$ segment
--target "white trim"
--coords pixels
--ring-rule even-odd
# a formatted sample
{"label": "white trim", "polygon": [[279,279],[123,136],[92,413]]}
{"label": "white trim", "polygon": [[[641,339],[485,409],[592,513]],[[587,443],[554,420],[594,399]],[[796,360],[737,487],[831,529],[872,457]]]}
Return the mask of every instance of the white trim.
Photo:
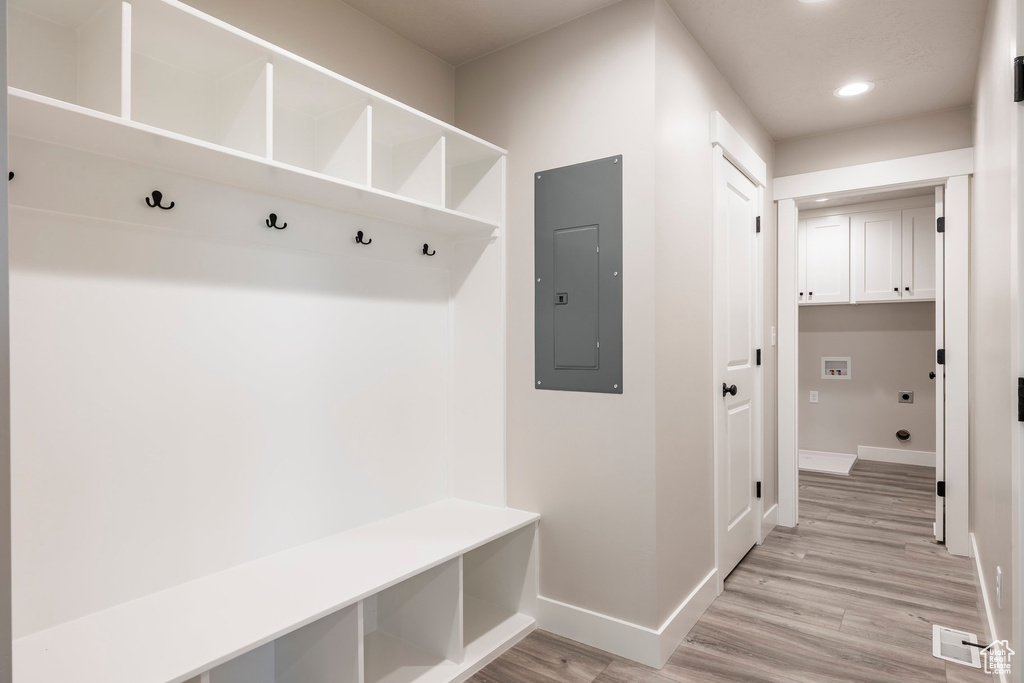
{"label": "white trim", "polygon": [[972,147],[956,150],[935,153],[782,177],[774,178],[774,200],[802,198],[856,190],[926,183],[942,184],[948,177],[972,175],[974,168],[974,152]]}
{"label": "white trim", "polygon": [[761,522],[761,530],[759,544],[761,545],[778,523],[778,503],[774,504],[763,514]]}
{"label": "white trim", "polygon": [[[936,488],[934,498],[935,515],[934,534],[937,542],[945,543],[945,497],[938,496],[937,482],[945,482],[945,458],[946,408],[945,371],[938,365],[936,357],[934,368],[935,396],[943,398],[935,402],[936,447],[935,476]],[[934,349],[945,348],[945,288],[944,266],[937,267],[945,262],[945,244],[944,233],[935,233],[935,306],[934,310],[935,328]],[[945,218],[945,186],[936,186],[935,191],[935,218]]]}
{"label": "white trim", "polygon": [[944,199],[945,229],[944,269],[945,387],[945,545],[952,555],[967,556],[969,549],[969,444],[968,435],[969,413],[969,295],[970,285],[969,262],[970,245],[969,232],[969,179],[965,176],[948,178]]}
{"label": "white trim", "polygon": [[777,318],[778,326],[777,349],[777,376],[778,504],[779,508],[778,525],[786,527],[796,527],[799,518],[798,481],[798,336],[798,249],[797,245],[798,225],[798,213],[794,199],[786,199],[778,202],[778,223]]}
{"label": "white trim", "polygon": [[[987,631],[986,635],[986,643],[993,643],[1000,640],[995,627],[995,623],[986,584],[982,570],[975,535],[972,531],[969,535],[969,553],[974,561],[973,566],[977,585],[984,611],[984,621]],[[1000,683],[1008,683],[1005,674],[1000,674]]]}
{"label": "white trim", "polygon": [[931,467],[935,467],[936,461],[936,453],[932,452],[867,446],[858,446],[857,457],[861,460]]}
{"label": "white trim", "polygon": [[672,654],[717,596],[717,569],[713,569],[692,591],[660,628],[656,630],[541,596],[538,599],[538,622],[539,628],[657,669],[662,668]]}
{"label": "white trim", "polygon": [[897,199],[841,205],[838,199],[833,205],[822,208],[800,208],[800,218],[803,219],[843,214],[863,213],[890,210],[903,210],[919,208],[935,208],[934,185],[930,185],[926,188],[930,194],[920,196]]}
{"label": "white trim", "polygon": [[[715,270],[719,237],[717,228],[720,221],[721,188],[724,183],[724,148],[712,143],[713,204],[712,275],[712,313],[713,317],[712,336],[712,364],[717,386],[719,362],[718,333],[720,324],[718,306],[718,279]],[[721,566],[720,555],[721,540],[720,535],[719,489],[720,485],[719,450],[719,401],[717,392],[709,392],[713,419],[712,425],[713,435],[713,496],[714,508],[713,512],[714,532],[714,560],[716,569]],[[716,581],[716,595],[724,591],[724,577],[719,575]],[[712,140],[714,140],[714,129],[715,111],[712,115]]]}
{"label": "white trim", "polygon": [[[1011,177],[1012,181],[1010,197],[1011,239],[1011,272],[1013,285],[1011,291],[1011,358],[1020,378],[1024,376],[1024,356],[1022,352],[1024,316],[1024,235],[1024,209],[1020,198],[1024,195],[1024,107],[1016,106],[1011,130]],[[1019,652],[1024,641],[1024,542],[1024,506],[1021,501],[1024,494],[1024,439],[1022,435],[1022,423],[1016,421],[1011,428],[1011,470],[1012,474],[1011,487],[1011,544],[1012,572],[1011,581],[1012,599],[1011,630]],[[1024,45],[1024,14],[1019,5],[1016,14],[1016,46]],[[1018,683],[1024,682],[1024,668],[1018,661],[1015,678]]]}
{"label": "white trim", "polygon": [[756,184],[762,187],[767,187],[767,166],[757,153],[739,134],[718,111],[712,111],[710,122],[710,143],[714,146],[721,147],[726,158],[736,166]]}
{"label": "white trim", "polygon": [[[967,458],[968,330],[969,178],[964,174],[973,171],[973,148],[774,179],[778,212],[778,349],[777,353],[779,505],[779,525],[795,526],[799,520],[798,479],[798,325],[797,304],[798,250],[797,239],[799,216],[796,199],[837,192],[852,192],[868,189],[895,189],[927,181],[946,186],[945,289],[950,295],[945,305],[946,329],[956,331],[952,339],[948,333],[945,344],[947,360],[946,446],[946,546],[951,554],[966,555],[968,551],[969,471]],[[956,171],[962,175],[942,176]]]}

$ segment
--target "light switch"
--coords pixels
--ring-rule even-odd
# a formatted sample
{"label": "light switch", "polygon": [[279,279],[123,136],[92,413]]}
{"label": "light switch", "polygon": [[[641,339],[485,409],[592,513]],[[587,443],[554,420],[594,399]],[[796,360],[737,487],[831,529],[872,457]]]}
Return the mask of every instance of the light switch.
{"label": "light switch", "polygon": [[810,391],[810,403],[815,404],[819,403],[818,391]]}

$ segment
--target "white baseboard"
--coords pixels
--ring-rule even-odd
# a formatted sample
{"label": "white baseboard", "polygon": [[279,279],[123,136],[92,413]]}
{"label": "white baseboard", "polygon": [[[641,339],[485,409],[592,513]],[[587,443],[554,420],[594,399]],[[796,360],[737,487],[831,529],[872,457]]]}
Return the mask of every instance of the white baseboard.
{"label": "white baseboard", "polygon": [[[983,635],[987,643],[993,643],[999,640],[996,629],[984,575],[981,566],[975,534],[970,531],[969,538],[970,545],[969,552],[974,561],[973,563],[975,576],[983,607],[985,612],[984,616],[987,633]],[[1005,674],[1000,674],[1000,683],[1008,683]]]}
{"label": "white baseboard", "polygon": [[763,514],[761,524],[761,536],[760,534],[761,543],[765,539],[778,524],[778,505],[777,503],[773,505]]}
{"label": "white baseboard", "polygon": [[858,446],[858,458],[863,460],[920,466],[935,467],[936,463],[936,452],[917,451],[901,449],[862,446]]}
{"label": "white baseboard", "polygon": [[538,599],[538,622],[539,628],[660,670],[678,646],[717,596],[717,570],[712,570],[687,597],[659,629],[655,630],[541,596]]}

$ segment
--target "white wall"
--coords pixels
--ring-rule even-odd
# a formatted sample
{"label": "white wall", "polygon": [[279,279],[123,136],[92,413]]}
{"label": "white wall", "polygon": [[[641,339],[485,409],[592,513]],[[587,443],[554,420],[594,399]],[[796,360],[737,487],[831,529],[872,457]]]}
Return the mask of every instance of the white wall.
{"label": "white wall", "polygon": [[340,0],[188,0],[187,4],[382,93],[449,123],[454,119],[454,71],[451,66]]}
{"label": "white wall", "polygon": [[[711,343],[712,151],[708,138],[710,113],[719,109],[770,164],[771,141],[662,0],[625,0],[456,69],[456,125],[508,148],[507,296],[508,486],[509,504],[541,513],[541,593],[544,597],[655,630],[714,566]],[[533,181],[534,172],[617,154],[624,154],[624,392],[621,396],[536,390],[534,386]]]}
{"label": "white wall", "polygon": [[[654,2],[656,37],[656,214],[654,255],[655,371],[659,612],[659,623],[667,619],[694,587],[714,566],[714,527],[713,412],[722,395],[714,390],[718,372],[712,365],[713,291],[713,162],[708,137],[710,112],[718,110],[769,166],[768,178],[772,176],[773,142],[665,2]],[[767,332],[763,346],[765,421],[773,421],[765,434],[765,459],[764,506],[767,511],[777,500],[774,426],[774,355]],[[775,257],[775,220],[767,199],[762,212],[762,240],[766,262],[763,290],[766,294],[765,330],[774,325]]]}
{"label": "white wall", "polygon": [[[14,616],[16,637],[129,599],[451,495],[451,380],[451,241],[440,235],[321,209],[178,175],[12,138],[11,158],[19,176],[12,185],[11,257]],[[177,204],[173,212],[152,211],[141,201],[155,186]],[[262,221],[275,210],[289,229],[269,231]],[[357,228],[373,239],[372,248],[353,243]],[[439,252],[430,260],[418,252],[426,240]],[[493,386],[479,393],[489,403]]]}
{"label": "white wall", "polygon": [[1016,367],[1012,348],[1011,310],[1016,304],[1016,282],[1010,269],[1015,216],[1010,213],[1014,189],[1014,130],[1017,106],[1012,101],[1013,83],[1012,56],[1016,54],[1015,39],[1018,3],[1013,0],[991,0],[981,56],[975,100],[975,169],[971,242],[970,335],[971,367],[970,416],[970,484],[971,516],[970,525],[978,545],[982,572],[994,604],[995,567],[1001,567],[1004,575],[1002,609],[993,606],[997,637],[1011,640],[1011,646],[1020,651],[1020,633],[1012,633],[1011,607],[1015,598],[1010,577],[1021,568],[1014,566],[1013,551],[1020,538],[1014,538],[1011,517],[1013,489],[1011,435],[1016,428]]}
{"label": "white wall", "polygon": [[[858,445],[920,451],[935,451],[935,382],[927,376],[934,367],[935,312],[933,302],[820,306],[802,306],[799,310],[799,403],[800,449],[856,454]],[[851,356],[853,372],[849,380],[821,379],[821,360],[823,356]],[[897,391],[914,391],[914,404],[898,404]],[[912,434],[909,442],[897,441],[895,431],[906,428]],[[810,404],[809,391],[819,391],[819,404]]]}
{"label": "white wall", "polygon": [[[0,267],[0,682],[9,683],[12,679],[11,585],[10,487],[10,371],[9,320],[8,202],[8,191],[5,183],[0,193],[0,264],[8,264]],[[0,0],[0,91],[7,91],[7,0]],[[0,137],[0,172],[5,177],[8,173],[8,161],[7,136]],[[7,130],[7,103],[4,97],[0,105],[0,130]]]}
{"label": "white wall", "polygon": [[[647,626],[656,624],[654,408],[654,138],[654,42],[653,3],[648,0],[625,0],[456,69],[456,125],[508,149],[507,276],[507,392],[508,504],[540,513],[545,521],[540,535],[541,595]],[[534,385],[533,172],[617,154],[624,156],[624,392],[621,396],[535,390]]]}
{"label": "white wall", "polygon": [[810,136],[779,141],[776,146],[776,164],[775,175],[779,177],[847,166],[972,147],[972,112],[969,106],[915,117]]}

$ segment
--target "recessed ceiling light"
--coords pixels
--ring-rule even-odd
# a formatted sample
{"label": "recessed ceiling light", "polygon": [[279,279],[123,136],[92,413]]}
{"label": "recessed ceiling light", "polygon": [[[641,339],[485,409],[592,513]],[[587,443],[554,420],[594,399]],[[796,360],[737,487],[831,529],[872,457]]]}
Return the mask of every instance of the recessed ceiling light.
{"label": "recessed ceiling light", "polygon": [[814,201],[818,202],[825,202],[829,200],[830,199],[826,197],[824,198],[819,198]]}
{"label": "recessed ceiling light", "polygon": [[834,91],[834,95],[838,97],[851,97],[866,93],[872,90],[876,85],[872,82],[862,81],[864,82],[854,82],[846,84],[838,88]]}

